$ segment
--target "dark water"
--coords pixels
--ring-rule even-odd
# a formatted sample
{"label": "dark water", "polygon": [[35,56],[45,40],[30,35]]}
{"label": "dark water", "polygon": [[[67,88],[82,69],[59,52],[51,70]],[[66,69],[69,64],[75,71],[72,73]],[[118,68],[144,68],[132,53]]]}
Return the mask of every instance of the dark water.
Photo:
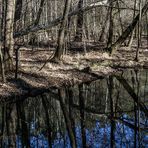
{"label": "dark water", "polygon": [[95,148],[106,148],[115,147],[128,148],[139,147],[143,148],[148,147],[148,81],[148,70],[127,70],[120,77],[110,76],[107,78],[99,80],[86,84],[77,85],[73,87],[66,87],[59,90],[56,89],[35,98],[26,98],[26,100],[13,103],[12,102],[1,104],[0,111],[0,147],[4,148],[15,147],[20,148],[24,147],[41,148],[47,148],[52,146],[54,148],[70,148],[71,145],[80,148],[84,147]]}

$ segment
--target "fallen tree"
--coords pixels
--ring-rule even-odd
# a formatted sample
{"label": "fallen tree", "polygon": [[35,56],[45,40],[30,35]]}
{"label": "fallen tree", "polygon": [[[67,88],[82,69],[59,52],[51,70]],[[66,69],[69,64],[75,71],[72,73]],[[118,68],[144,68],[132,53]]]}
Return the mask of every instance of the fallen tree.
{"label": "fallen tree", "polygon": [[[116,42],[109,47],[108,48],[109,53],[110,51],[111,56],[120,46],[128,37],[134,29],[138,23],[140,18],[140,14],[139,12],[135,18],[134,18],[132,22],[125,30],[122,34],[117,40]],[[148,8],[148,0],[142,9],[141,16],[142,16],[147,12]]]}

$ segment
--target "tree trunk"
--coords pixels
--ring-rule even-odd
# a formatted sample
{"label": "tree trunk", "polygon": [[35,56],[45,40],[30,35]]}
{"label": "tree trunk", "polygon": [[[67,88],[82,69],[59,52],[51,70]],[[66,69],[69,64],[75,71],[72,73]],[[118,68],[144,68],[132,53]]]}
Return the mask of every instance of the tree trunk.
{"label": "tree trunk", "polygon": [[8,69],[9,70],[13,69],[13,50],[14,46],[13,31],[14,18],[15,10],[15,0],[6,0],[6,7],[5,12],[6,16],[5,21],[5,26],[4,30],[5,28],[4,35],[5,38],[4,43],[4,58],[6,66]]}
{"label": "tree trunk", "polygon": [[140,49],[141,39],[141,18],[142,20],[141,15],[141,9],[142,11],[141,6],[141,0],[139,0],[139,12],[140,10],[139,15],[138,28],[138,44],[137,48],[136,53],[135,61],[139,61],[139,49],[140,51],[139,47]]}
{"label": "tree trunk", "polygon": [[[133,32],[132,30],[131,34],[128,44],[128,46],[130,49],[133,41],[135,29],[133,29]],[[137,0],[135,0],[134,3],[134,9],[133,19],[134,19],[136,11],[135,10],[136,10],[136,6]]]}
{"label": "tree trunk", "polygon": [[[33,26],[34,24],[34,28],[35,27],[39,24],[41,15],[42,13],[45,0],[41,0],[39,9],[35,20]],[[36,35],[34,34],[32,34],[31,37],[30,44],[33,45],[34,44],[36,39]]]}
{"label": "tree trunk", "polygon": [[107,45],[107,47],[110,47],[112,45],[113,37],[113,0],[110,0],[110,9],[109,7],[110,11],[110,15],[109,13],[110,16],[109,20],[110,18],[109,31],[109,35]]}
{"label": "tree trunk", "polygon": [[108,29],[109,27],[109,16],[110,8],[107,8],[107,12],[106,16],[105,21],[103,24],[100,37],[99,36],[99,41],[102,42],[106,42]]}
{"label": "tree trunk", "polygon": [[82,10],[78,13],[77,18],[77,23],[76,32],[75,41],[80,42],[82,42],[83,34],[83,13],[82,9],[83,5],[83,0],[79,0],[78,5],[78,9]]}
{"label": "tree trunk", "polygon": [[20,21],[21,16],[22,8],[23,1],[21,0],[16,0],[15,11],[14,21],[17,22],[19,19]]}
{"label": "tree trunk", "polygon": [[1,67],[0,71],[2,76],[2,82],[6,83],[4,82],[6,82],[5,71],[3,57],[2,50],[2,46],[0,44],[0,69]]}
{"label": "tree trunk", "polygon": [[3,6],[4,8],[3,4],[4,6],[3,2],[3,0],[1,3],[0,10],[2,14],[0,17],[0,71],[2,78],[2,82],[6,83],[4,82],[6,82],[5,74],[5,70],[3,57],[2,46],[2,42],[1,41],[3,37],[3,23],[4,17]]}
{"label": "tree trunk", "polygon": [[65,5],[64,11],[63,14],[62,22],[61,22],[59,31],[58,36],[57,46],[55,54],[52,60],[52,61],[56,62],[60,62],[58,61],[60,60],[62,55],[63,55],[64,49],[64,39],[65,35],[64,37],[66,25],[68,18],[68,16],[70,8],[71,0],[66,0]]}

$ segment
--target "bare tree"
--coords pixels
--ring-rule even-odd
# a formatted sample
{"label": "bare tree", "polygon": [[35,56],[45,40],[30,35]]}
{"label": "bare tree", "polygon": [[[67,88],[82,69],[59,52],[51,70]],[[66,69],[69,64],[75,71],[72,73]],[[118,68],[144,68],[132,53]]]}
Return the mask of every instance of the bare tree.
{"label": "bare tree", "polygon": [[111,45],[108,49],[112,55],[115,51],[116,51],[121,44],[126,40],[129,35],[134,29],[138,23],[140,19],[140,14],[141,16],[141,17],[147,12],[148,8],[148,2],[146,2],[146,3],[142,9],[141,14],[139,12],[132,22],[126,29],[123,33],[117,40],[114,44]]}
{"label": "bare tree", "polygon": [[79,0],[78,4],[78,8],[80,11],[77,16],[77,23],[76,30],[75,41],[77,41],[82,42],[83,32],[83,13],[82,9],[83,5],[83,0]]}
{"label": "bare tree", "polygon": [[59,31],[58,36],[58,38],[57,45],[58,43],[55,54],[52,60],[52,61],[59,62],[59,59],[60,61],[62,54],[63,56],[64,48],[64,39],[65,35],[64,37],[66,25],[68,17],[68,15],[70,8],[71,0],[66,0],[65,5],[64,11],[63,14],[62,22],[61,22]]}
{"label": "bare tree", "polygon": [[6,62],[6,67],[9,69],[7,70],[12,69],[13,69],[13,54],[14,46],[13,31],[14,20],[15,8],[15,0],[6,0],[5,5],[5,19],[4,38],[5,38],[4,45],[4,58]]}

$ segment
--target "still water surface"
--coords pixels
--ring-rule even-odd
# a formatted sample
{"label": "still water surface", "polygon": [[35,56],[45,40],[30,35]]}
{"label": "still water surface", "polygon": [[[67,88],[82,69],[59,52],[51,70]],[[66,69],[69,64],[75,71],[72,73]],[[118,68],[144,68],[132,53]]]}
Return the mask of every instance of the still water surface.
{"label": "still water surface", "polygon": [[1,104],[0,109],[0,147],[4,148],[15,147],[20,148],[24,147],[39,148],[46,148],[50,147],[57,148],[67,148],[76,147],[80,148],[84,147],[93,148],[102,148],[119,147],[123,148],[144,147],[142,148],[148,147],[148,81],[148,70],[126,70],[120,77],[110,76],[107,78],[102,79],[86,84],[76,85],[72,87],[65,87],[58,90],[56,89],[35,98],[28,98],[25,100],[17,102]]}

